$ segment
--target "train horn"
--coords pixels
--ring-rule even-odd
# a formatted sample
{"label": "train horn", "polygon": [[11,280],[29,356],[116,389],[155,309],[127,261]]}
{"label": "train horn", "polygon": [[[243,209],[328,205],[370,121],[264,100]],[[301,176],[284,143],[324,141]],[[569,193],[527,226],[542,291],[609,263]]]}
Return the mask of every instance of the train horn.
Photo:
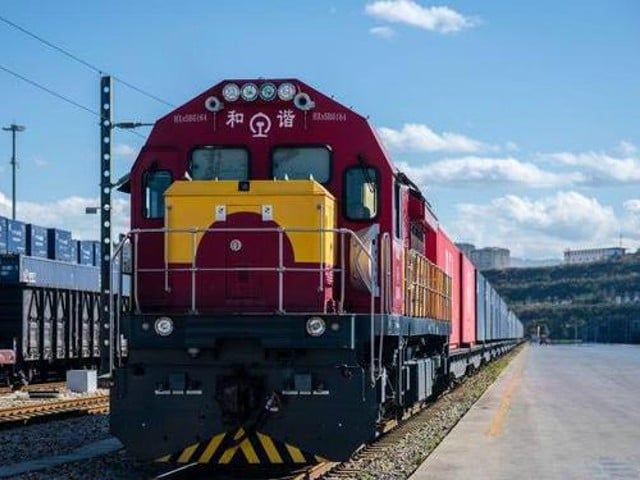
{"label": "train horn", "polygon": [[210,96],[205,100],[204,105],[206,109],[207,110],[211,112],[218,112],[222,110],[223,108],[223,103],[215,96]]}
{"label": "train horn", "polygon": [[296,94],[293,100],[295,106],[302,111],[306,111],[310,110],[315,107],[315,103],[312,101],[310,96],[306,93],[301,92]]}

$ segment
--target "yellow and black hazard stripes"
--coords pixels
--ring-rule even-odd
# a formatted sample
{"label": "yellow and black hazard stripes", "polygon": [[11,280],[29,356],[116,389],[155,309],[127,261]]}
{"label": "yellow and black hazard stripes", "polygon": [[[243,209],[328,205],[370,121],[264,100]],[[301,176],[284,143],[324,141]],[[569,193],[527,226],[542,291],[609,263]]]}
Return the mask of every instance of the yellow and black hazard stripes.
{"label": "yellow and black hazard stripes", "polygon": [[221,433],[211,438],[203,452],[198,459],[198,463],[210,463],[211,459],[216,452],[220,446],[225,436],[225,433]]}
{"label": "yellow and black hazard stripes", "polygon": [[174,454],[165,455],[155,461],[160,462],[172,462],[180,464],[193,463],[207,464],[211,463],[220,464],[311,464],[326,461],[322,457],[306,453],[295,446],[275,440],[263,433],[257,432],[248,432],[240,428],[233,434],[226,432],[217,434],[207,441],[195,443]]}
{"label": "yellow and black hazard stripes", "polygon": [[251,441],[242,427],[237,432],[233,439],[236,445],[226,449],[217,463],[224,464],[229,464],[240,450],[247,462],[251,464],[257,464],[261,462],[258,457]]}

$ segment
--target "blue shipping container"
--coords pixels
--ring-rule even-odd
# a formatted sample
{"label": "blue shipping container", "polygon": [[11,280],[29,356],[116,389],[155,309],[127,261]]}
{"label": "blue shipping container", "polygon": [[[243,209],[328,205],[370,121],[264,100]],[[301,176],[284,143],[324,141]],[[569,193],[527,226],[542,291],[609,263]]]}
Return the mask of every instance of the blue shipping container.
{"label": "blue shipping container", "polygon": [[47,228],[31,224],[27,224],[26,229],[26,236],[27,240],[26,251],[27,255],[38,257],[47,258],[48,252],[48,241]]}
{"label": "blue shipping container", "polygon": [[4,217],[0,217],[0,254],[2,254],[6,253],[7,245],[7,219]]}
{"label": "blue shipping container", "polygon": [[49,259],[70,262],[72,261],[72,254],[71,245],[72,241],[71,236],[71,232],[58,229],[50,228],[47,230],[48,234],[48,255]]}
{"label": "blue shipping container", "polygon": [[26,254],[26,225],[22,222],[15,220],[7,219],[7,253],[20,254]]}
{"label": "blue shipping container", "polygon": [[101,245],[100,241],[92,241],[93,247],[93,265],[96,266],[100,266],[101,246]]}
{"label": "blue shipping container", "polygon": [[70,245],[70,249],[71,257],[70,262],[73,263],[78,263],[78,241],[74,239],[72,239]]}
{"label": "blue shipping container", "polygon": [[476,271],[476,330],[478,342],[485,342],[487,339],[487,320],[488,292],[486,287],[487,283],[484,277],[480,272]]}
{"label": "blue shipping container", "polygon": [[78,241],[78,248],[77,246],[78,254],[78,263],[84,265],[94,265],[94,251],[93,241]]}

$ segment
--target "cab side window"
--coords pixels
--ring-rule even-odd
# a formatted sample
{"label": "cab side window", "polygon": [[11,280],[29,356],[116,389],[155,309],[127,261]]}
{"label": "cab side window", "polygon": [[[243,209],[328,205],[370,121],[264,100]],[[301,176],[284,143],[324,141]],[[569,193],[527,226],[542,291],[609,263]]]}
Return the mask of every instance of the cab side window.
{"label": "cab side window", "polygon": [[346,169],[344,186],[345,190],[345,216],[352,220],[369,220],[376,217],[378,208],[378,194],[379,188],[377,171],[373,168],[362,166]]}
{"label": "cab side window", "polygon": [[172,182],[172,177],[170,172],[166,170],[152,170],[144,173],[143,178],[143,190],[144,194],[143,211],[144,217],[148,219],[154,219],[163,218],[165,208],[164,193]]}

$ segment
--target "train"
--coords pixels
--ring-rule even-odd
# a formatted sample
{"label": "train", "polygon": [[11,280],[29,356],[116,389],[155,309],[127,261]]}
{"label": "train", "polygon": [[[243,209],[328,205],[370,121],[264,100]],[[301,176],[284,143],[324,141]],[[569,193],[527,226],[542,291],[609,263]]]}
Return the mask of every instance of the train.
{"label": "train", "polygon": [[454,381],[517,344],[523,335],[522,324],[487,281],[447,235],[423,191],[395,165],[368,119],[298,79],[225,79],[156,121],[121,190],[130,194],[131,230],[124,239],[132,248],[131,308],[117,320],[127,343],[127,359],[114,355],[110,401],[110,430],[136,458],[173,464],[304,464],[348,459],[359,447],[380,435],[390,419],[401,418],[443,391]]}
{"label": "train", "polygon": [[[101,360],[100,331],[100,314],[101,310],[99,254],[95,255],[99,242],[87,240],[80,241],[73,239],[70,231],[49,228],[0,217],[0,384],[17,387],[31,382],[63,378],[68,369],[98,369]],[[128,295],[119,296],[118,304],[128,302]]]}

